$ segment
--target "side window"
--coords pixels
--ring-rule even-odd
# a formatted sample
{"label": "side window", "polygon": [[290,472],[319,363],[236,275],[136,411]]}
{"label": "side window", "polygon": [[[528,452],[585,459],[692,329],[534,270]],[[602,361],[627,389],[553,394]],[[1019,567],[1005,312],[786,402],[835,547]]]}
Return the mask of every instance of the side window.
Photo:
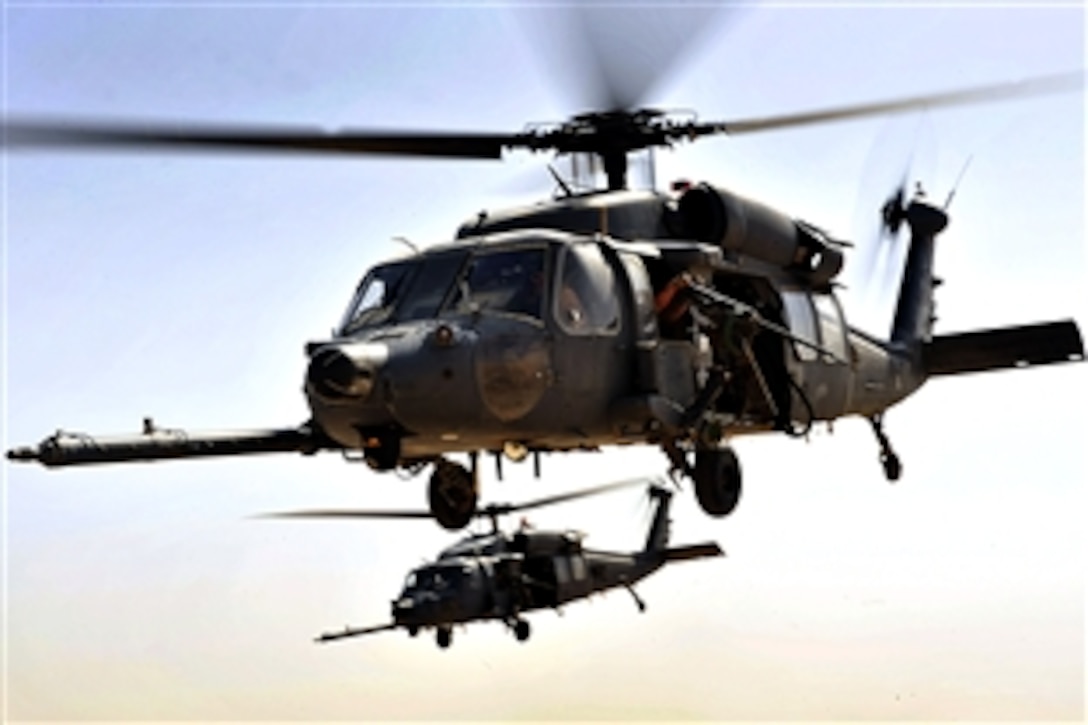
{"label": "side window", "polygon": [[581,553],[571,555],[570,563],[572,579],[575,581],[581,581],[587,579],[587,569],[584,557]]}
{"label": "side window", "polygon": [[846,360],[847,356],[845,341],[844,328],[838,306],[834,298],[829,294],[816,294],[812,296],[819,322],[821,336],[825,348],[831,353],[841,360]]}
{"label": "side window", "polygon": [[613,272],[596,244],[586,243],[565,247],[560,259],[558,279],[554,293],[554,313],[561,327],[572,334],[595,334],[615,332],[619,328],[620,311],[616,293],[616,281]]}
{"label": "side window", "polygon": [[[819,341],[813,308],[809,297],[806,293],[798,291],[783,291],[782,296],[790,332],[796,337],[818,345]],[[817,351],[811,347],[804,345],[800,345],[795,342],[793,346],[797,357],[803,361],[812,361],[817,359],[819,355]]]}
{"label": "side window", "polygon": [[571,582],[571,573],[569,561],[567,557],[563,555],[558,555],[553,557],[553,561],[556,577],[557,585],[562,586]]}
{"label": "side window", "polygon": [[650,278],[642,259],[637,255],[622,251],[619,255],[630,282],[636,308],[635,312],[637,335],[639,339],[649,339],[657,336],[657,318],[654,305],[654,294]]}

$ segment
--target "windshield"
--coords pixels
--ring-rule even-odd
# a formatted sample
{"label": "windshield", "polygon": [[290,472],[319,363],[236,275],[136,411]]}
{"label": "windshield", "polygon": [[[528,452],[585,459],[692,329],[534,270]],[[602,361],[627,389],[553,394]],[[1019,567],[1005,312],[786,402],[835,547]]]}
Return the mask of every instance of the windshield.
{"label": "windshield", "polygon": [[340,334],[347,335],[364,328],[391,322],[433,318],[443,303],[464,261],[466,252],[457,251],[378,266],[371,270],[362,281],[341,323]]}
{"label": "windshield", "polygon": [[453,300],[452,309],[459,313],[488,310],[524,315],[541,319],[543,306],[545,250],[541,248],[478,252],[472,259]]}
{"label": "windshield", "polygon": [[460,567],[426,567],[412,572],[408,576],[405,583],[405,591],[418,589],[438,591],[457,586],[462,578],[462,572]]}

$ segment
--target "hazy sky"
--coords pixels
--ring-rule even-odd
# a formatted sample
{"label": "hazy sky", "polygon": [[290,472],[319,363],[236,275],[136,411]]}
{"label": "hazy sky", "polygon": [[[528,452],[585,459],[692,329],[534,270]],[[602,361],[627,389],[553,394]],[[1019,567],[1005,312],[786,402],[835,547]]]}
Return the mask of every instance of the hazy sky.
{"label": "hazy sky", "polygon": [[[45,471],[37,467],[4,467],[5,621],[3,698],[8,719],[122,720],[535,719],[1082,719],[1084,714],[1084,367],[1066,367],[937,380],[887,416],[888,431],[905,464],[899,485],[884,482],[869,426],[855,419],[815,431],[808,443],[775,436],[736,442],[746,474],[745,497],[734,517],[709,521],[686,490],[674,509],[676,541],[718,540],[729,557],[668,568],[638,588],[649,609],[640,615],[625,591],[532,617],[533,640],[520,645],[498,624],[458,630],[451,650],[397,633],[321,647],[310,641],[321,630],[383,622],[407,570],[452,541],[432,524],[249,521],[252,513],[301,507],[422,505],[425,482],[378,475],[330,454]],[[478,210],[531,201],[551,192],[545,157],[511,153],[506,163],[141,155],[17,154],[4,159],[4,447],[35,442],[58,428],[99,433],[135,431],[146,414],[166,426],[205,429],[293,425],[305,419],[303,344],[328,334],[365,268],[404,249],[392,237],[436,244]],[[550,9],[514,10],[499,4],[224,3],[108,2],[6,2],[3,11],[4,105],[17,112],[312,125],[510,131],[586,109],[553,64],[576,69],[578,52],[557,33]],[[1084,94],[701,142],[658,157],[659,182],[682,176],[719,183],[853,239],[909,161],[932,197],[943,200],[970,158],[937,252],[939,330],[950,331],[1070,317],[1086,322]],[[1085,16],[1081,4],[764,4],[724,14],[691,41],[691,52],[646,101],[660,107],[697,109],[703,119],[732,119],[1010,80],[1083,67]],[[512,464],[499,484],[485,467],[484,499],[511,501],[666,468],[660,452],[641,448],[545,459],[543,480]],[[637,547],[648,521],[641,494],[631,491],[533,515],[536,524],[584,528],[592,546]],[[848,311],[879,331],[886,322],[870,299],[851,299]],[[666,32],[680,10],[645,9],[643,32]]]}

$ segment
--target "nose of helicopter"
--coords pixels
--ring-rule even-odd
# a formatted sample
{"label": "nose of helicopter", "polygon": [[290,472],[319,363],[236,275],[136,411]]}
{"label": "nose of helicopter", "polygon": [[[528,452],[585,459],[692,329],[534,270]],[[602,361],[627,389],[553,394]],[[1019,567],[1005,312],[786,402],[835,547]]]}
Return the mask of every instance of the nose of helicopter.
{"label": "nose of helicopter", "polygon": [[410,621],[414,619],[413,615],[416,614],[417,609],[414,598],[409,597],[402,597],[392,602],[392,614],[394,621],[401,622]]}
{"label": "nose of helicopter", "polygon": [[448,620],[452,613],[448,598],[437,596],[434,592],[424,594],[418,594],[414,596],[404,596],[392,602],[392,615],[394,622],[401,624],[414,624],[421,625],[432,624]]}
{"label": "nose of helicopter", "polygon": [[306,375],[307,384],[318,397],[330,402],[352,399],[358,400],[368,397],[374,388],[378,372],[388,358],[388,349],[384,345],[372,343],[351,343],[343,344],[331,343],[316,350],[312,355]]}

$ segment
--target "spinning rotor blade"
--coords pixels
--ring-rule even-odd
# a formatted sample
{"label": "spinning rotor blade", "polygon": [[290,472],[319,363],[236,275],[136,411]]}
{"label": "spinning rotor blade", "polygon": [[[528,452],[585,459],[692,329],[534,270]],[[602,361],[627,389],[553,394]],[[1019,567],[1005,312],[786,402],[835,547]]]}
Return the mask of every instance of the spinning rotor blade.
{"label": "spinning rotor blade", "polygon": [[336,519],[376,518],[395,519],[429,519],[434,518],[430,512],[422,510],[391,510],[387,511],[375,510],[304,510],[259,514],[255,518],[313,519],[317,518]]}
{"label": "spinning rotor blade", "polygon": [[694,6],[690,5],[644,4],[618,6],[610,2],[585,2],[562,7],[546,6],[522,12],[536,26],[530,29],[530,39],[539,41],[540,53],[549,68],[560,76],[558,86],[570,96],[572,91],[580,97],[571,100],[595,111],[615,111],[632,110],[644,104],[655,88],[693,52],[721,16],[734,9],[722,5]]}
{"label": "spinning rotor blade", "polygon": [[[673,123],[661,120],[662,113],[651,110],[608,112],[578,116],[549,130],[538,129],[515,134],[436,132],[415,133],[383,130],[351,130],[334,133],[309,128],[262,126],[109,121],[99,119],[6,117],[0,130],[0,147],[11,149],[129,149],[176,148],[260,152],[288,152],[474,159],[500,159],[504,148],[596,153],[614,162],[618,157],[617,178],[623,177],[625,152],[708,135],[746,133],[925,108],[960,105],[1072,90],[1084,84],[1081,72],[896,100],[757,119],[710,123]],[[633,102],[626,92],[614,96],[609,104]]]}
{"label": "spinning rotor blade", "polygon": [[851,261],[848,296],[855,304],[854,324],[871,333],[882,337],[887,334],[899,288],[899,282],[905,260],[906,244],[909,233],[906,223],[906,210],[914,196],[929,188],[935,182],[938,150],[931,114],[914,112],[899,115],[886,120],[874,139],[860,177],[859,191],[854,209],[853,236],[856,246]]}
{"label": "spinning rotor blade", "polygon": [[867,303],[879,303],[878,297],[889,293],[887,282],[890,267],[897,256],[898,244],[906,207],[909,201],[910,168],[909,163],[893,187],[879,190],[884,195],[874,205],[870,200],[856,212],[864,219],[854,222],[858,228],[856,238],[859,257],[854,258],[863,266],[858,283]]}
{"label": "spinning rotor blade", "polygon": [[333,133],[311,128],[262,126],[164,123],[117,122],[91,119],[47,118],[15,118],[5,119],[0,143],[7,149],[143,149],[166,148],[215,149],[230,151],[326,153],[352,155],[383,155],[491,159],[499,159],[504,146],[525,145],[526,138],[518,135],[434,132],[414,133],[391,131],[346,131]]}
{"label": "spinning rotor blade", "polygon": [[641,477],[611,483],[542,498],[519,504],[494,504],[480,510],[477,515],[482,516],[499,515],[537,508],[596,495],[610,491],[638,485],[647,485],[658,482],[659,478]]}
{"label": "spinning rotor blade", "polygon": [[732,135],[895,113],[915,109],[946,107],[1004,100],[1071,91],[1084,88],[1084,72],[1078,71],[1041,77],[1022,81],[970,88],[933,94],[775,116],[726,122],[715,124],[719,132]]}
{"label": "spinning rotor blade", "polygon": [[[389,510],[325,509],[323,510],[303,510],[260,514],[255,518],[300,519],[432,519],[433,515],[427,510]],[[489,518],[518,511],[545,506],[590,496],[621,488],[637,485],[646,485],[657,480],[652,478],[636,478],[538,499],[521,504],[493,504],[478,510],[474,515],[479,518]]]}

